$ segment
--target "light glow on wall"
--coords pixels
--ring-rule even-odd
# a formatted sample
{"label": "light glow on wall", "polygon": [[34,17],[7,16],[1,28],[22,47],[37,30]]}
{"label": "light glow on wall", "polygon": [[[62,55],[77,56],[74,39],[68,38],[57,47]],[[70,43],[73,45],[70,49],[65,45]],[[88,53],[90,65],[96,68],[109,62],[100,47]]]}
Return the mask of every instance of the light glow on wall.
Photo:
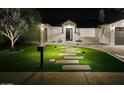
{"label": "light glow on wall", "polygon": [[66,25],[68,26],[64,26],[67,28],[72,28],[72,25]]}
{"label": "light glow on wall", "polygon": [[45,24],[41,24],[41,30],[43,31],[45,28]]}

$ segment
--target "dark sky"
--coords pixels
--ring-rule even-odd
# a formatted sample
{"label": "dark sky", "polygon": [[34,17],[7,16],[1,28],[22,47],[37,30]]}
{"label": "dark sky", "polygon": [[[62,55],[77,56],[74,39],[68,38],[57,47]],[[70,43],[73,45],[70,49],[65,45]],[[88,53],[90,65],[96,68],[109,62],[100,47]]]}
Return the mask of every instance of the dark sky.
{"label": "dark sky", "polygon": [[[42,16],[42,21],[43,23],[47,23],[53,25],[60,25],[64,22],[68,20],[71,20],[75,22],[76,24],[77,22],[77,26],[82,27],[95,27],[99,25],[100,24],[104,24],[100,22],[99,19],[99,10],[100,12],[101,8],[79,8],[81,9],[77,8],[67,8],[69,9],[65,8],[43,8],[38,10],[40,11],[40,12]],[[105,10],[104,8],[105,14],[105,19],[104,23],[108,23],[113,21],[121,19],[122,16],[124,19],[124,13],[123,15],[121,14],[120,13],[120,9],[119,11],[115,9],[110,9],[106,8]]]}

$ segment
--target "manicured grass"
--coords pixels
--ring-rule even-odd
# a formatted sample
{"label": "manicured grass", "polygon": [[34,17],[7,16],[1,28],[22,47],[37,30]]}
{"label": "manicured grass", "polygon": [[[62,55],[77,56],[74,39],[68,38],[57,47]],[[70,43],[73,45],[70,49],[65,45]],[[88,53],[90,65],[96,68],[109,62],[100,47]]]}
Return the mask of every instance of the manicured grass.
{"label": "manicured grass", "polygon": [[0,55],[0,71],[15,71],[13,72],[20,71],[36,71],[38,69],[40,62],[40,54],[41,53],[37,52],[37,48],[34,44],[33,46],[29,47],[23,49],[23,51],[12,52],[8,52],[2,53]]}
{"label": "manicured grass", "polygon": [[[42,71],[40,70],[39,70],[40,62],[40,52],[37,51],[37,45],[33,45],[28,47],[23,47],[23,51],[11,52],[6,52],[0,53],[0,71],[15,71],[13,72],[17,71]],[[62,50],[64,50],[64,48],[60,46],[57,46],[55,49],[55,46],[47,46],[45,47],[44,58],[44,66],[43,70],[46,71],[61,71],[61,67],[63,66],[52,63],[49,62],[49,59],[61,59],[64,57],[60,55],[59,56],[59,52]]]}
{"label": "manicured grass", "polygon": [[86,52],[84,56],[84,59],[82,60],[80,60],[80,64],[86,64],[90,65],[90,66],[93,72],[94,71],[104,71],[109,72],[107,71],[114,72],[118,71],[117,72],[119,71],[122,72],[124,71],[124,63],[116,58],[104,52],[93,49],[87,48],[80,48],[79,50],[82,52]]}
{"label": "manicured grass", "polygon": [[[23,51],[15,52],[0,53],[0,71],[42,71],[38,69],[40,65],[40,54],[37,50],[37,46],[35,45],[33,45],[29,47],[25,47],[24,46]],[[90,71],[99,71],[112,72],[116,72],[120,71],[120,72],[124,71],[124,63],[108,54],[101,51],[100,51],[93,49],[87,48],[83,48],[75,47],[76,51],[85,52],[84,59],[78,61],[81,62],[78,64],[85,64],[90,65],[90,66],[92,70]],[[62,46],[47,45],[45,48],[44,55],[44,66],[43,71],[62,71],[62,65],[49,62],[50,59],[54,59],[58,60],[59,59],[63,59],[64,56],[59,54],[65,51],[65,48]],[[81,55],[83,54],[77,53],[77,55]]]}

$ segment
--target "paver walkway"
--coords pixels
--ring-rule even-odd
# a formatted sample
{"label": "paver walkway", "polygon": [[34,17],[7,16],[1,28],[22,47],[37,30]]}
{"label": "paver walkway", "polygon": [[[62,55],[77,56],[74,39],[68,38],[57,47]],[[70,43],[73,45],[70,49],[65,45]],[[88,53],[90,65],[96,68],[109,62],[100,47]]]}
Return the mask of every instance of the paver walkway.
{"label": "paver walkway", "polygon": [[72,47],[67,47],[66,49],[66,53],[75,53],[75,49]]}
{"label": "paver walkway", "polygon": [[79,60],[57,60],[56,63],[59,64],[78,64],[79,62]]}
{"label": "paver walkway", "polygon": [[59,55],[68,56],[76,56],[76,53],[62,53]]}
{"label": "paver walkway", "polygon": [[[66,50],[64,54],[63,52],[64,58],[64,60],[58,60],[57,59],[56,64],[62,64],[63,66],[62,65],[62,70],[90,70],[90,69],[89,65],[81,65],[79,64],[79,60],[83,59],[85,57],[81,56],[77,56],[76,53],[81,51],[76,51],[75,48],[71,47],[66,47]],[[66,65],[65,66],[65,64],[66,64]]]}
{"label": "paver walkway", "polygon": [[63,65],[63,68],[61,69],[66,70],[91,70],[90,66],[88,65]]}
{"label": "paver walkway", "polygon": [[66,59],[70,60],[68,59],[72,60],[71,59],[75,60],[73,59],[77,60],[84,59],[84,57],[82,56],[64,56],[64,59],[68,60]]}

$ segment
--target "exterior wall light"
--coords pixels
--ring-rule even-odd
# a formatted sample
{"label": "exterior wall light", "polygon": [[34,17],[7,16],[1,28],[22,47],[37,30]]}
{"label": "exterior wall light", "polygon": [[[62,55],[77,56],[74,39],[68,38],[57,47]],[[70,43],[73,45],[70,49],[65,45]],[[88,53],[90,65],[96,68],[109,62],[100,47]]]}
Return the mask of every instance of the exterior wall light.
{"label": "exterior wall light", "polygon": [[111,25],[111,30],[114,31],[115,30],[115,26],[113,25]]}
{"label": "exterior wall light", "polygon": [[45,29],[45,24],[41,24],[41,28],[40,32],[41,36],[40,34],[41,38],[41,39],[40,42],[41,40],[41,45],[43,45],[43,41],[44,37],[43,32]]}

